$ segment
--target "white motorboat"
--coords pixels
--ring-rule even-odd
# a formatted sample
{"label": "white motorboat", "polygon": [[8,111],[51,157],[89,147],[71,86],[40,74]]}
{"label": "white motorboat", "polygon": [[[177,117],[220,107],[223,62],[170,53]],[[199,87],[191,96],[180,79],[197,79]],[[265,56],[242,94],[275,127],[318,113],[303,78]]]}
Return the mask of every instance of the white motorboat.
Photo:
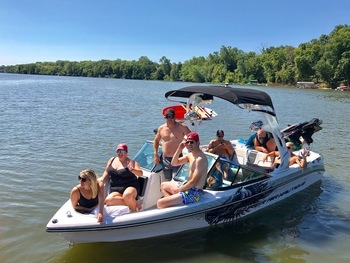
{"label": "white motorboat", "polygon": [[[143,176],[139,178],[142,189],[138,201],[142,206],[141,210],[131,214],[126,206],[105,207],[104,223],[97,223],[96,214],[82,214],[75,211],[69,199],[55,214],[46,225],[46,231],[60,234],[71,243],[110,242],[148,238],[208,227],[218,224],[232,222],[278,202],[300,191],[321,180],[325,169],[322,155],[311,150],[307,160],[307,168],[301,168],[297,165],[288,166],[290,154],[285,145],[287,139],[293,142],[296,146],[308,146],[313,142],[312,137],[313,133],[320,130],[321,121],[317,119],[293,125],[281,130],[279,126],[273,104],[268,94],[258,90],[234,88],[219,86],[192,86],[167,92],[165,96],[168,100],[179,99],[186,99],[188,105],[192,104],[193,112],[188,112],[185,119],[194,125],[198,120],[195,110],[195,106],[208,103],[216,97],[226,100],[236,105],[241,109],[260,113],[265,119],[264,129],[272,133],[281,156],[281,163],[277,169],[272,166],[273,159],[263,163],[264,153],[258,152],[241,139],[231,140],[236,153],[232,160],[225,160],[216,155],[205,152],[208,159],[208,178],[215,178],[215,184],[206,185],[203,196],[199,202],[162,209],[156,207],[157,200],[161,198],[160,185],[164,177],[161,167],[153,165],[153,142],[147,141],[136,155],[134,159],[139,163],[143,170]],[[174,180],[185,181],[188,175],[188,163],[178,171]],[[223,177],[220,168],[225,162],[229,176]],[[300,154],[298,149],[294,154]]]}

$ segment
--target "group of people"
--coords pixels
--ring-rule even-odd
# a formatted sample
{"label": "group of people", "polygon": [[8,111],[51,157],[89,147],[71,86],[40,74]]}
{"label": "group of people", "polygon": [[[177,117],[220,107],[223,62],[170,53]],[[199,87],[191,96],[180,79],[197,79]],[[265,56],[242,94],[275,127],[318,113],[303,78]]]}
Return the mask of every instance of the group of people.
{"label": "group of people", "polygon": [[[275,140],[272,135],[261,128],[257,132],[256,136],[254,140],[254,149],[267,154],[264,156],[263,163],[270,157],[274,157],[274,161],[273,166],[276,167],[280,164],[281,160],[280,159],[280,154],[276,146]],[[300,168],[307,168],[307,162],[306,158],[309,154],[309,150],[305,149],[301,152],[301,156],[296,155],[293,153],[294,149],[294,146],[292,142],[286,142],[286,147],[290,153],[289,166],[294,164],[298,164]]]}
{"label": "group of people", "polygon": [[[161,184],[161,191],[163,196],[157,203],[157,208],[163,208],[183,203],[186,204],[199,201],[205,184],[208,164],[206,156],[199,147],[200,143],[198,134],[189,130],[187,126],[181,124],[175,121],[175,110],[169,109],[164,116],[166,122],[158,128],[154,141],[154,164],[162,163],[164,174],[166,181]],[[98,207],[97,219],[99,223],[103,221],[103,210],[104,206],[124,205],[128,206],[131,212],[135,212],[142,207],[136,201],[140,189],[137,176],[142,176],[143,172],[138,163],[132,159],[128,157],[128,146],[123,143],[117,146],[116,151],[116,155],[108,160],[106,167],[100,179],[93,169],[86,169],[82,171],[78,177],[80,183],[71,190],[70,198],[74,209],[79,212],[85,213],[89,213]],[[172,179],[179,167],[188,162],[189,164],[189,174],[188,179],[184,184],[179,184]],[[110,193],[105,199],[104,185],[109,180],[110,184]],[[158,148],[162,140],[162,155],[158,156]],[[184,155],[181,154],[186,146],[188,153]]]}
{"label": "group of people", "polygon": [[[139,184],[136,176],[142,176],[143,172],[138,163],[132,159],[128,157],[128,146],[124,143],[120,143],[116,149],[116,155],[108,160],[106,167],[101,178],[99,178],[96,172],[91,169],[86,169],[80,172],[78,179],[81,182],[71,190],[70,197],[73,207],[76,211],[84,213],[89,213],[98,207],[97,219],[99,223],[103,221],[103,211],[104,205],[110,206],[115,205],[127,205],[132,213],[141,208],[136,199],[139,191]],[[104,185],[108,179],[110,183],[110,193],[105,199]]]}
{"label": "group of people", "polygon": [[[174,109],[169,108],[164,115],[165,123],[158,128],[154,140],[154,162],[156,165],[162,163],[165,181],[161,183],[160,190],[163,196],[157,202],[157,208],[164,208],[181,204],[187,204],[199,201],[203,193],[203,189],[206,183],[208,162],[204,152],[200,148],[200,141],[198,133],[190,131],[188,127],[176,121]],[[97,219],[99,223],[103,221],[103,211],[104,205],[110,206],[121,205],[127,205],[132,213],[141,208],[137,200],[140,189],[137,177],[144,175],[139,163],[128,157],[128,146],[124,143],[120,143],[116,148],[116,156],[110,158],[100,179],[94,170],[88,169],[81,171],[78,177],[80,183],[71,190],[70,198],[74,209],[79,212],[88,213],[98,207]],[[216,139],[210,141],[208,146],[207,151],[232,161],[235,152],[231,142],[224,139],[224,130],[218,130],[216,134]],[[259,151],[266,153],[266,157],[273,156],[278,159],[279,153],[276,148],[276,144],[272,136],[261,128],[257,133],[254,143],[254,148]],[[173,178],[179,168],[185,163],[189,163],[189,171],[188,180],[182,183],[176,182]],[[291,150],[290,165],[297,163],[302,167],[306,167],[306,159],[307,153],[304,152],[301,159],[293,154],[293,145],[287,142],[287,148]],[[105,198],[104,185],[109,179],[110,187],[110,192]],[[161,141],[162,152],[161,156],[157,153]],[[225,167],[220,167],[224,175]],[[183,154],[185,148],[187,148],[186,154]]]}

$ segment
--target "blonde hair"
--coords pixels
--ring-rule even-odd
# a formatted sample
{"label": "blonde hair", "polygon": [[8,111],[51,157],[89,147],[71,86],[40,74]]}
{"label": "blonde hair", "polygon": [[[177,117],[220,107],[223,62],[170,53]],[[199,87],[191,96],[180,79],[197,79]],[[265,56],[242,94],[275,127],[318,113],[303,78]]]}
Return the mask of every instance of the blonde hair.
{"label": "blonde hair", "polygon": [[80,172],[80,176],[85,175],[90,182],[91,182],[91,186],[93,198],[95,198],[97,196],[98,192],[98,183],[97,181],[98,177],[97,173],[93,170],[89,168],[86,169]]}

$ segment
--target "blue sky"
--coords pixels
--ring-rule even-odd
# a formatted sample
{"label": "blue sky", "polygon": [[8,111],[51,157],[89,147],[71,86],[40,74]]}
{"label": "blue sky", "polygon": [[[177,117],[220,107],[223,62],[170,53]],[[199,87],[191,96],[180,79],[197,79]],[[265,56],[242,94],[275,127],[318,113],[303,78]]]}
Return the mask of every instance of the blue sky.
{"label": "blue sky", "polygon": [[68,60],[73,61],[109,59],[137,60],[142,56],[146,56],[151,60],[157,62],[164,55],[173,62],[183,62],[194,57],[202,56],[207,57],[209,54],[220,50],[221,46],[235,47],[246,52],[252,51],[259,52],[264,47],[287,45],[297,46],[331,32],[337,24],[350,24],[350,0],[344,0],[222,0],[114,0],[1,0],[0,5],[0,65],[11,65],[45,61]]}

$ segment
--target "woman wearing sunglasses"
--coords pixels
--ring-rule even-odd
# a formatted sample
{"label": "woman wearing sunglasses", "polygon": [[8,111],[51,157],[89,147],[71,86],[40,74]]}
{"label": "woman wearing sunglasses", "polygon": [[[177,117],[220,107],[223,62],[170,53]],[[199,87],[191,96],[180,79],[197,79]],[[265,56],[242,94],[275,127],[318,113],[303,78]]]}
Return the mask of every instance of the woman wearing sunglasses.
{"label": "woman wearing sunglasses", "polygon": [[76,186],[71,190],[70,197],[72,204],[73,208],[77,211],[83,213],[89,213],[93,211],[97,206],[99,207],[98,214],[97,213],[98,222],[102,222],[103,218],[104,195],[103,186],[100,182],[97,181],[98,177],[96,173],[91,169],[86,169],[82,171],[78,177],[80,184]]}
{"label": "woman wearing sunglasses", "polygon": [[139,184],[136,176],[142,176],[143,172],[138,163],[128,157],[128,148],[126,144],[122,143],[117,146],[116,151],[116,157],[110,158],[107,164],[101,180],[104,184],[108,179],[110,182],[110,193],[105,200],[105,204],[109,206],[122,205],[128,206],[131,212],[134,212],[141,208],[136,199],[138,195],[139,189]]}

